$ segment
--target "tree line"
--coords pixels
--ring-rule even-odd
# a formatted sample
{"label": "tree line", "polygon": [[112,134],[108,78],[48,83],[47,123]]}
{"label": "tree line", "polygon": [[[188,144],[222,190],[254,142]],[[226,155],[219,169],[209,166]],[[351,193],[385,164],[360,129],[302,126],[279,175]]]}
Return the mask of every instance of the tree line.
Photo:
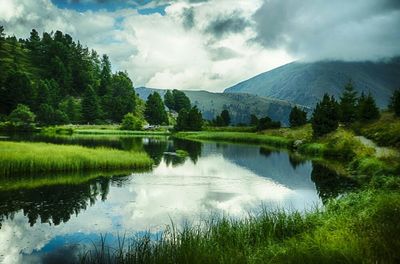
{"label": "tree line", "polygon": [[[70,35],[58,31],[49,33],[45,32],[41,35],[34,29],[30,32],[30,37],[26,39],[18,39],[14,36],[5,36],[4,28],[0,25],[0,67],[2,72],[0,76],[0,118],[4,121],[19,104],[29,108],[34,114],[39,125],[50,125],[70,123],[119,123],[125,114],[136,112],[137,105],[139,100],[134,91],[132,82],[125,71],[113,73],[111,64],[107,55],[100,56],[95,50],[91,50],[74,41]],[[24,110],[20,107],[19,111]]]}

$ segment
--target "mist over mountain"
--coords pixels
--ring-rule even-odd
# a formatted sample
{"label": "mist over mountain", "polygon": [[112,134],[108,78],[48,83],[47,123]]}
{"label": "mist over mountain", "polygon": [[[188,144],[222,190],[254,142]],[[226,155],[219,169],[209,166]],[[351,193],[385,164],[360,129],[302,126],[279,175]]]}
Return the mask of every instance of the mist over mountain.
{"label": "mist over mountain", "polygon": [[[227,109],[230,113],[233,124],[244,123],[248,123],[252,113],[259,117],[268,116],[277,121],[281,121],[284,125],[288,125],[288,117],[293,104],[287,102],[282,100],[273,99],[256,95],[237,93],[233,94],[227,93],[213,93],[206,91],[183,91],[190,99],[193,105],[196,105],[202,113],[204,119],[211,120],[221,113],[222,110]],[[136,93],[144,100],[153,92],[158,92],[163,97],[167,90],[141,87],[135,89]]]}
{"label": "mist over mountain", "polygon": [[304,62],[293,62],[258,75],[245,81],[239,83],[229,88],[225,89],[224,93],[246,93],[278,99],[287,101],[294,103],[312,107],[321,99],[325,92],[339,98],[345,84],[351,79],[354,83],[355,87],[358,92],[371,93],[376,100],[379,107],[384,108],[386,107],[394,90],[400,87],[400,58],[398,57],[390,60],[377,62],[352,62],[336,61]]}

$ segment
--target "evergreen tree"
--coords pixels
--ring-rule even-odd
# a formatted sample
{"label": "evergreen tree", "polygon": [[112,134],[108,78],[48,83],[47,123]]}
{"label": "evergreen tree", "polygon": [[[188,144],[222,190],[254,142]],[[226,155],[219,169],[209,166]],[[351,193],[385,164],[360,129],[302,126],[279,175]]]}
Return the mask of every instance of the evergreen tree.
{"label": "evergreen tree", "polygon": [[220,117],[221,115],[221,118],[223,122],[223,126],[229,126],[229,125],[231,121],[230,115],[228,109],[227,111],[226,109],[222,111]]}
{"label": "evergreen tree", "polygon": [[394,90],[393,96],[392,94],[391,101],[389,107],[390,110],[393,111],[396,116],[400,117],[400,89],[399,89],[395,91]]}
{"label": "evergreen tree", "polygon": [[135,108],[136,96],[134,90],[133,85],[126,73],[122,72],[115,73],[112,78],[112,81],[109,87],[109,90],[106,95],[103,99],[103,110],[105,114],[105,118],[115,122],[120,123],[125,114],[134,112]]}
{"label": "evergreen tree", "polygon": [[95,92],[91,86],[87,86],[86,91],[82,100],[82,114],[83,120],[84,122],[93,123],[97,122],[101,115],[100,107],[98,98]]}
{"label": "evergreen tree", "polygon": [[202,128],[203,124],[203,120],[201,112],[200,112],[196,106],[193,106],[188,112],[186,109],[182,109],[179,113],[178,117],[177,118],[177,122],[175,128],[175,130],[180,131],[200,131]]}
{"label": "evergreen tree", "polygon": [[338,128],[339,120],[339,114],[338,112],[339,108],[337,103],[333,96],[331,97],[325,94],[322,100],[317,104],[313,114],[312,120],[312,124],[313,132],[314,137],[319,137],[336,130]]}
{"label": "evergreen tree", "polygon": [[174,106],[173,110],[174,110],[179,113],[182,109],[185,109],[189,111],[191,108],[191,104],[190,100],[186,95],[184,92],[180,91],[175,89],[175,90],[172,91],[172,94],[174,102]]}
{"label": "evergreen tree", "polygon": [[363,122],[367,122],[373,120],[379,119],[380,115],[379,109],[376,105],[375,101],[371,94],[369,94],[366,97],[363,93],[362,95],[358,101],[358,107],[357,105],[358,111],[358,117],[359,121]]}
{"label": "evergreen tree", "polygon": [[175,109],[174,98],[170,90],[167,90],[167,91],[164,96],[164,102],[167,107],[171,110],[174,110]]}
{"label": "evergreen tree", "polygon": [[291,127],[296,127],[301,126],[307,123],[307,113],[301,109],[296,106],[294,106],[291,111],[289,117],[290,128]]}
{"label": "evergreen tree", "polygon": [[281,123],[278,121],[273,121],[270,117],[266,116],[267,117],[260,118],[257,126],[257,130],[260,131],[268,129],[276,128],[280,128],[281,127]]}
{"label": "evergreen tree", "polygon": [[15,126],[20,127],[27,128],[31,127],[33,123],[35,120],[35,115],[31,112],[29,107],[25,105],[22,104],[18,104],[16,108],[10,113],[9,118],[9,119]]}
{"label": "evergreen tree", "polygon": [[258,126],[259,120],[256,115],[252,114],[251,113],[250,120],[250,125],[253,126]]}
{"label": "evergreen tree", "polygon": [[345,89],[340,99],[340,104],[339,102],[340,110],[340,121],[347,124],[354,122],[357,118],[357,93],[354,89],[354,87],[352,82],[351,80],[346,84]]}
{"label": "evergreen tree", "polygon": [[187,130],[188,126],[189,118],[189,114],[187,110],[186,109],[182,109],[179,113],[177,118],[175,127],[173,128],[177,131],[183,131]]}
{"label": "evergreen tree", "polygon": [[148,96],[148,98],[146,102],[144,114],[146,119],[149,124],[154,125],[168,125],[168,118],[167,114],[165,110],[165,107],[160,95],[156,91]]}
{"label": "evergreen tree", "polygon": [[110,84],[111,84],[112,73],[111,72],[111,64],[107,55],[103,55],[101,62],[100,84],[99,91],[99,96],[103,96],[108,92]]}

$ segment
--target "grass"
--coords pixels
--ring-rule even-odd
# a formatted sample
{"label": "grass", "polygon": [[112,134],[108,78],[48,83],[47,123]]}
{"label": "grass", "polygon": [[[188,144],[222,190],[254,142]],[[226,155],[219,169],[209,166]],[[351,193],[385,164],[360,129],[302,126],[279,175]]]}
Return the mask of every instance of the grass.
{"label": "grass", "polygon": [[249,143],[256,144],[267,145],[275,147],[289,147],[293,144],[293,140],[282,137],[258,133],[240,132],[225,132],[203,131],[198,132],[182,132],[175,134],[176,137],[184,139],[195,140],[205,140],[220,141],[242,143]]}
{"label": "grass", "polygon": [[75,172],[87,170],[113,170],[124,169],[147,168],[152,165],[152,161],[145,153],[139,152],[131,152],[123,151],[107,148],[89,148],[78,146],[72,146],[43,143],[9,142],[0,142],[0,176],[6,176],[20,174],[56,172]]}
{"label": "grass", "polygon": [[157,239],[152,239],[150,234],[137,238],[125,246],[123,242],[113,249],[103,245],[83,255],[81,259],[82,263],[99,263],[99,259],[106,263],[399,263],[400,259],[400,226],[398,222],[400,215],[400,194],[396,192],[387,192],[380,190],[364,190],[329,202],[324,210],[316,210],[303,214],[297,212],[273,211],[262,211],[257,215],[252,215],[245,219],[239,220],[224,218],[213,218],[196,226],[187,225],[181,229],[171,226]]}
{"label": "grass", "polygon": [[359,132],[366,137],[374,141],[378,144],[382,146],[386,146],[395,147],[400,149],[400,118],[394,116],[394,114],[386,112],[381,114],[381,118],[375,122],[370,123],[365,125],[356,127]]}
{"label": "grass", "polygon": [[168,135],[171,133],[167,129],[161,128],[157,130],[147,131],[138,131],[124,130],[120,130],[120,126],[116,125],[66,125],[62,126],[49,127],[42,129],[42,133],[47,134],[81,134],[104,135]]}

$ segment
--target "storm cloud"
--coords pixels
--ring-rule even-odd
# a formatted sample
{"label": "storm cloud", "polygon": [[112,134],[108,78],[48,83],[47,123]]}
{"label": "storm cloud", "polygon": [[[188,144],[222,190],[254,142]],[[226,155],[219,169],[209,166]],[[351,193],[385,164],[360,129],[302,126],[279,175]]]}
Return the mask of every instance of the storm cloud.
{"label": "storm cloud", "polygon": [[240,33],[250,26],[250,22],[248,20],[241,16],[239,12],[233,12],[233,13],[226,15],[221,15],[217,17],[212,21],[210,23],[207,27],[205,31],[207,33],[209,33],[213,35],[218,38],[220,38],[225,35],[231,33]]}
{"label": "storm cloud", "polygon": [[264,0],[263,4],[255,13],[253,18],[256,23],[257,36],[255,40],[267,48],[284,48],[290,53],[297,57],[307,60],[334,59],[349,60],[374,60],[382,58],[395,56],[400,54],[400,47],[398,43],[400,39],[400,0],[356,0],[352,1],[342,0],[335,1],[309,0],[300,1],[294,0]]}

